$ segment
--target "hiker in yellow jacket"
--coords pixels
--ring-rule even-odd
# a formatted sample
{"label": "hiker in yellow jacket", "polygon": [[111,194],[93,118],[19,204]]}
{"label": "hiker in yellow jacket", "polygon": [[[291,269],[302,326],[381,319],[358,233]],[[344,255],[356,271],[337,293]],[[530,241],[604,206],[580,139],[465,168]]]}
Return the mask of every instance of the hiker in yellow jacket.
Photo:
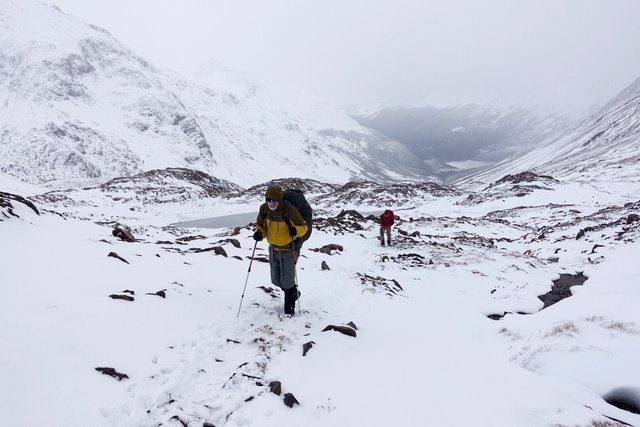
{"label": "hiker in yellow jacket", "polygon": [[282,188],[273,184],[267,188],[265,196],[266,200],[261,206],[256,221],[256,230],[253,237],[257,241],[261,241],[265,236],[269,244],[269,258],[271,277],[271,282],[284,291],[284,313],[293,315],[295,310],[295,302],[298,298],[299,294],[295,281],[295,266],[297,255],[293,243],[296,238],[305,234],[308,228],[304,220],[294,205],[284,201]]}

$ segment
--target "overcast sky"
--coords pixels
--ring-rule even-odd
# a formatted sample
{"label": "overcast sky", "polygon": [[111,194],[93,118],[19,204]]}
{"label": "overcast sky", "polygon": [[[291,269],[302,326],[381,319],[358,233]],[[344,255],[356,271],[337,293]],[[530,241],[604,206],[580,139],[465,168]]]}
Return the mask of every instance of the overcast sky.
{"label": "overcast sky", "polygon": [[276,91],[290,89],[322,96],[343,104],[396,103],[446,104],[468,102],[534,102],[581,109],[610,97],[640,76],[640,0],[174,0],[46,0],[78,18],[106,28],[121,41],[158,65],[184,70],[213,58],[228,66],[239,70]]}

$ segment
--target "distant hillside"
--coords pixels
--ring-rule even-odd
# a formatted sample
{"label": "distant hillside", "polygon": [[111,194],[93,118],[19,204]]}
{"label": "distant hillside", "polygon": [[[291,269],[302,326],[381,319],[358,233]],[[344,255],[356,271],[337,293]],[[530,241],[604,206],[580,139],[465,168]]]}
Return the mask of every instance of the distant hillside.
{"label": "distant hillside", "polygon": [[640,79],[637,79],[599,111],[559,137],[551,140],[542,146],[536,148],[524,155],[503,162],[489,170],[461,180],[461,183],[479,182],[488,183],[508,174],[530,171],[540,174],[547,174],[557,178],[577,180],[610,182],[631,180],[636,181],[640,178]]}
{"label": "distant hillside", "polygon": [[352,115],[360,124],[371,128],[390,138],[400,141],[414,154],[424,161],[427,168],[442,179],[450,178],[471,169],[490,166],[508,157],[527,151],[545,139],[555,135],[567,128],[570,123],[568,119],[550,113],[542,114],[523,107],[495,108],[477,105],[465,105],[456,107],[410,106],[399,106],[368,108],[363,108]]}

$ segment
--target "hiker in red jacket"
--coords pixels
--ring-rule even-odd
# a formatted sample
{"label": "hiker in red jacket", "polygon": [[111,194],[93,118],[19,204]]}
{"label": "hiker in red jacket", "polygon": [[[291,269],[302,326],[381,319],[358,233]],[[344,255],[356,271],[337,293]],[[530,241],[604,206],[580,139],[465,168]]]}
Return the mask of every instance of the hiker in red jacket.
{"label": "hiker in red jacket", "polygon": [[385,246],[384,234],[386,231],[387,241],[387,245],[391,245],[391,227],[394,223],[394,214],[392,210],[387,209],[381,214],[379,218],[380,224],[380,233],[379,237],[382,246]]}

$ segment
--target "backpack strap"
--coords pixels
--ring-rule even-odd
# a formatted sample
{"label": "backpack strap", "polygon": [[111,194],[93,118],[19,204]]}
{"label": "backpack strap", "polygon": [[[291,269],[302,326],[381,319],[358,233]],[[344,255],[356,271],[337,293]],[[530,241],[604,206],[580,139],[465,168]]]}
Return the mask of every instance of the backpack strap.
{"label": "backpack strap", "polygon": [[262,204],[260,210],[260,215],[262,219],[263,222],[266,222],[267,216],[267,208],[266,204]]}
{"label": "backpack strap", "polygon": [[283,218],[288,227],[290,227],[293,225],[292,224],[289,219],[289,210],[290,202],[287,200],[285,200],[283,206]]}
{"label": "backpack strap", "polygon": [[[283,209],[282,214],[284,222],[290,227],[292,224],[289,219],[289,208],[290,204],[288,200],[285,200],[283,204]],[[262,204],[260,210],[260,215],[263,221],[266,222],[267,218],[267,211],[268,207],[264,204]]]}

